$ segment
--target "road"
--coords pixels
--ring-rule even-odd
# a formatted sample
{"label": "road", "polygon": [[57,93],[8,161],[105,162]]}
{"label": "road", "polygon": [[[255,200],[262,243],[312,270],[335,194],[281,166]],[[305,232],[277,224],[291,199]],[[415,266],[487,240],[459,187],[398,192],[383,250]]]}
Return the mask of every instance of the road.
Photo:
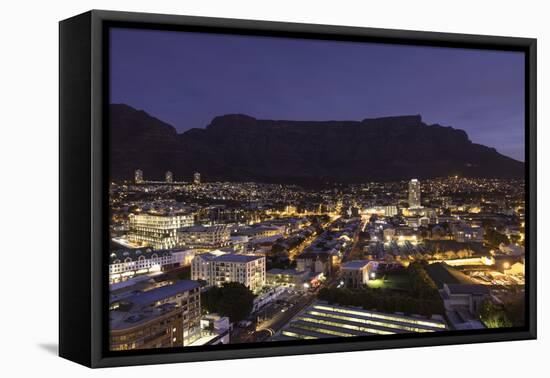
{"label": "road", "polygon": [[295,304],[285,310],[284,312],[280,310],[267,320],[259,324],[256,330],[257,335],[256,337],[256,341],[263,341],[274,334],[285,325],[297,314],[312,303],[315,299],[316,295],[311,293],[307,293],[300,298]]}

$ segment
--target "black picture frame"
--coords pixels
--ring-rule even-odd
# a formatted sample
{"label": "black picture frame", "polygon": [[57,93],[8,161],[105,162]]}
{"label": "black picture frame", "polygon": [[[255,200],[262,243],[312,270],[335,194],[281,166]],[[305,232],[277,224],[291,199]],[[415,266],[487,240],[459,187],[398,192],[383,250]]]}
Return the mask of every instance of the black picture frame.
{"label": "black picture frame", "polygon": [[[536,339],[536,61],[536,39],[365,28],[258,21],[93,10],[60,22],[59,89],[59,136],[60,201],[59,249],[59,356],[90,367],[102,367],[243,358],[456,344]],[[167,30],[189,30],[222,33],[390,43],[519,51],[525,52],[525,64],[526,208],[526,327],[475,331],[450,331],[433,335],[407,335],[344,339],[267,344],[230,345],[210,347],[188,351],[165,349],[111,353],[107,347],[107,264],[104,251],[108,244],[107,226],[109,169],[107,151],[108,140],[106,112],[108,101],[108,70],[106,28],[114,25]]]}

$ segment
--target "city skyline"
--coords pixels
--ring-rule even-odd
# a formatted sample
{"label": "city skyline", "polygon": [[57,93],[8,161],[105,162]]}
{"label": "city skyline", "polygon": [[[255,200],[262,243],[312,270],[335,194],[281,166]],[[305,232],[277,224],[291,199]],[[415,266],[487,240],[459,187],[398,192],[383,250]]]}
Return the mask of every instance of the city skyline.
{"label": "city skyline", "polygon": [[109,131],[109,231],[108,266],[110,352],[278,342],[480,330],[525,327],[526,241],[527,213],[523,130],[523,58],[521,53],[382,44],[124,29],[111,29]]}
{"label": "city skyline", "polygon": [[121,350],[227,344],[264,343],[310,339],[502,328],[523,325],[525,263],[525,183],[521,180],[504,180],[451,177],[421,181],[414,178],[399,182],[379,182],[309,189],[294,185],[192,181],[178,182],[168,175],[164,181],[148,181],[144,172],[138,169],[133,182],[111,182],[111,247],[109,252],[110,324],[110,348],[115,351]]}
{"label": "city skyline", "polygon": [[240,112],[261,119],[320,120],[356,120],[394,115],[421,114],[427,123],[441,123],[467,132],[472,141],[493,147],[505,155],[524,162],[524,63],[522,53],[510,52],[309,40],[120,29],[112,29],[111,34],[111,102],[128,104],[144,110],[173,125],[180,132],[193,128],[203,128],[216,116]]}

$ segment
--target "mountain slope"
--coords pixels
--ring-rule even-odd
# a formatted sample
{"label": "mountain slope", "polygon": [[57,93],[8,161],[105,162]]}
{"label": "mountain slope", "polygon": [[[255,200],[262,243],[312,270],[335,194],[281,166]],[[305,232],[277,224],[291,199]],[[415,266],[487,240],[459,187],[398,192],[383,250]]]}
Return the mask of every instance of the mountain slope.
{"label": "mountain slope", "polygon": [[113,104],[110,108],[112,178],[117,179],[131,179],[135,169],[140,168],[147,179],[161,179],[167,170],[172,171],[177,180],[190,180],[193,172],[199,171],[207,181],[216,180],[278,182],[307,182],[326,181],[359,182],[363,181],[437,177],[458,174],[463,176],[497,178],[523,178],[524,164],[500,154],[494,149],[471,142],[464,131],[438,125],[425,125],[419,116],[405,116],[368,119],[361,121],[328,121],[324,122],[259,120],[245,115],[228,115],[217,117],[204,129],[192,129],[180,134],[171,126],[143,112],[121,104]]}

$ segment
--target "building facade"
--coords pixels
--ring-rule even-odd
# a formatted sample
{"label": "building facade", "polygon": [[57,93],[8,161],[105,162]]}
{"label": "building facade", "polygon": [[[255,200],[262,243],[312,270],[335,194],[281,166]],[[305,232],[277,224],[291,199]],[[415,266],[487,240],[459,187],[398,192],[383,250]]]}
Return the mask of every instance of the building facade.
{"label": "building facade", "polygon": [[274,268],[266,272],[266,280],[268,285],[275,286],[282,286],[299,289],[305,289],[304,284],[307,283],[309,275],[307,271],[300,271],[292,269],[282,269]]}
{"label": "building facade", "polygon": [[397,206],[393,205],[389,205],[384,207],[384,215],[387,217],[392,217],[398,215],[398,210]]}
{"label": "building facade", "polygon": [[131,296],[110,305],[110,349],[114,351],[125,350],[188,346],[200,337],[200,318],[201,314],[200,301],[200,287],[198,283],[191,281],[180,281],[170,285],[143,292],[138,292]]}
{"label": "building facade", "polygon": [[180,247],[191,248],[221,248],[229,245],[230,241],[230,230],[228,226],[224,225],[218,225],[209,227],[203,226],[197,226],[187,227],[179,229],[177,233],[178,237],[178,244]]}
{"label": "building facade", "polygon": [[139,169],[135,170],[134,180],[136,184],[144,183],[143,182],[144,180],[143,175],[143,171]]}
{"label": "building facade", "polygon": [[194,280],[201,280],[205,281],[210,285],[222,286],[224,283],[235,282],[239,282],[254,292],[260,291],[266,282],[266,261],[264,256],[250,255],[241,255],[217,252],[219,253],[206,253],[195,256],[191,265],[191,278]]}
{"label": "building facade", "polygon": [[296,260],[297,264],[296,269],[300,271],[304,271],[314,273],[322,273],[327,276],[331,276],[335,269],[339,263],[339,258],[336,253],[326,252],[312,252],[306,251],[299,255]]}
{"label": "building facade", "polygon": [[171,171],[167,171],[165,175],[165,181],[168,183],[173,183],[173,175]]}
{"label": "building facade", "polygon": [[366,260],[356,260],[343,263],[341,266],[341,277],[343,282],[346,287],[351,288],[360,288],[367,284],[370,278],[370,274],[374,272],[374,264]]}
{"label": "building facade", "polygon": [[192,214],[185,214],[181,213],[173,214],[151,213],[144,213],[142,214],[131,214],[129,218],[129,232],[127,237],[130,242],[148,246],[156,250],[161,249],[170,249],[177,246],[177,230],[183,227],[189,227],[194,225],[194,218]]}
{"label": "building facade", "polygon": [[154,251],[150,248],[130,249],[123,248],[121,249],[113,250],[110,255],[109,272],[109,282],[114,283],[126,280],[137,275],[161,271],[165,268],[173,265],[173,255],[168,251]]}
{"label": "building facade", "polygon": [[419,180],[415,179],[411,179],[409,183],[408,188],[408,199],[409,207],[412,208],[417,208],[421,206],[421,186]]}
{"label": "building facade", "polygon": [[482,303],[485,299],[489,298],[490,292],[487,286],[476,284],[444,284],[443,289],[439,291],[443,300],[445,309],[448,311],[467,311],[470,315],[475,316],[480,312]]}
{"label": "building facade", "polygon": [[469,242],[483,242],[484,238],[484,231],[483,227],[476,227],[460,224],[462,225],[453,225],[452,228],[454,240],[458,242],[464,243]]}

